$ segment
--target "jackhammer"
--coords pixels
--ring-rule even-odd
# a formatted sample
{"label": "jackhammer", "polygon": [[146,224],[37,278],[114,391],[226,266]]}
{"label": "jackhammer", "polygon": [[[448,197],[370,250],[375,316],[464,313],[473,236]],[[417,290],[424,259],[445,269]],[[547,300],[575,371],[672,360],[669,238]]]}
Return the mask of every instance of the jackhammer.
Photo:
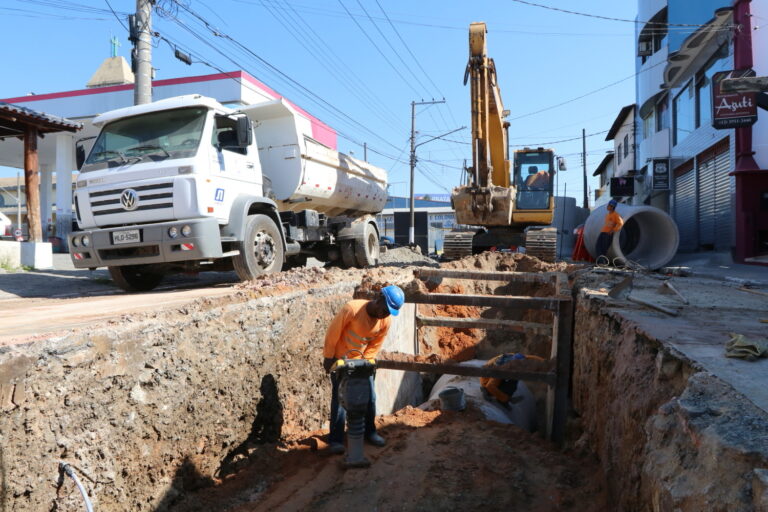
{"label": "jackhammer", "polygon": [[331,371],[337,371],[340,379],[339,388],[339,399],[342,406],[346,411],[347,433],[347,447],[346,456],[343,463],[344,468],[360,468],[370,466],[370,461],[365,457],[363,448],[365,429],[365,417],[368,405],[371,398],[371,380],[376,368],[374,360],[358,359],[338,359]]}

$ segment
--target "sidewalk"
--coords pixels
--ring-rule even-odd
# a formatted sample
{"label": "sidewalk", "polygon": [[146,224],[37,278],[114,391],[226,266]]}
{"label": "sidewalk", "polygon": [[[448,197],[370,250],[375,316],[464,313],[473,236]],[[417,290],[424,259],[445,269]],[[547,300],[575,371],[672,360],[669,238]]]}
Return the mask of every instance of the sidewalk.
{"label": "sidewalk", "polygon": [[727,252],[699,252],[697,253],[678,253],[666,267],[687,267],[693,276],[736,282],[746,281],[742,284],[750,284],[763,287],[768,287],[768,266],[762,265],[738,264],[733,262],[731,254]]}

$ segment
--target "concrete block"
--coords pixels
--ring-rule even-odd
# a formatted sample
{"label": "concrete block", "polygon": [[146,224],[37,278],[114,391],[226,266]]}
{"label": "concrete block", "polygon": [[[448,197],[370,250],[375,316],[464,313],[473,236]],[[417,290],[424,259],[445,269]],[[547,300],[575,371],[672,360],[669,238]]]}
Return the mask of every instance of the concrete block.
{"label": "concrete block", "polygon": [[13,241],[0,241],[0,267],[4,267],[12,269],[19,268],[21,265],[21,243]]}
{"label": "concrete block", "polygon": [[21,242],[21,265],[37,269],[53,269],[52,244],[47,242]]}

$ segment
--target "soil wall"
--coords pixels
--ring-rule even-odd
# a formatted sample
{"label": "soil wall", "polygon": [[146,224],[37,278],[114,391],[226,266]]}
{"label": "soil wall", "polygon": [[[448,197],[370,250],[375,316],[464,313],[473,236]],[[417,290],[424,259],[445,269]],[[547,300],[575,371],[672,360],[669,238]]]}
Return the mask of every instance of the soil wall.
{"label": "soil wall", "polygon": [[[321,368],[321,349],[325,330],[336,310],[351,297],[355,283],[349,282],[252,300],[245,291],[237,297],[201,301],[182,309],[124,318],[98,330],[78,332],[59,338],[6,348],[0,352],[0,511],[83,510],[83,502],[71,480],[58,472],[60,460],[72,464],[98,510],[163,511],[184,493],[228,476],[262,443],[274,443],[281,435],[295,429],[310,431],[327,425],[330,386]],[[399,387],[394,381],[379,393],[385,403],[394,403]],[[393,336],[402,336],[403,329],[393,329]],[[412,345],[412,326],[406,346]]]}
{"label": "soil wall", "polygon": [[738,511],[767,510],[768,416],[742,395],[664,343],[649,336],[639,325],[623,318],[618,310],[606,308],[604,301],[581,292],[576,303],[574,339],[573,405],[580,418],[572,426],[571,435],[581,435],[574,445],[596,452],[609,485],[610,502],[619,510]]}

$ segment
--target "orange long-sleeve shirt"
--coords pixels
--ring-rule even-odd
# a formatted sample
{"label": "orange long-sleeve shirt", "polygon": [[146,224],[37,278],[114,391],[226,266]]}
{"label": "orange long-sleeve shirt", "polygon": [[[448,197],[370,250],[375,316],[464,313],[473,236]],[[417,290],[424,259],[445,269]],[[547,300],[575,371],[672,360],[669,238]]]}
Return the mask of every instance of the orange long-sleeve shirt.
{"label": "orange long-sleeve shirt", "polygon": [[621,231],[624,222],[620,215],[614,211],[606,214],[604,226],[601,228],[601,232],[606,233],[613,233]]}
{"label": "orange long-sleeve shirt", "polygon": [[[391,317],[380,319],[369,316],[366,310],[367,300],[353,300],[346,303],[336,315],[328,328],[325,339],[323,354],[324,358],[342,358],[357,359],[361,358],[370,359],[375,358],[382,345],[391,324]],[[362,352],[362,356],[357,351]]]}
{"label": "orange long-sleeve shirt", "polygon": [[[502,379],[486,377],[480,377],[480,385],[487,390],[491,394],[501,403],[507,403],[511,397],[499,388],[503,381]],[[501,354],[489,360],[483,367],[489,367],[498,366],[498,360],[506,354]],[[530,355],[524,355],[526,359],[530,359],[542,361],[545,360],[538,356]]]}

